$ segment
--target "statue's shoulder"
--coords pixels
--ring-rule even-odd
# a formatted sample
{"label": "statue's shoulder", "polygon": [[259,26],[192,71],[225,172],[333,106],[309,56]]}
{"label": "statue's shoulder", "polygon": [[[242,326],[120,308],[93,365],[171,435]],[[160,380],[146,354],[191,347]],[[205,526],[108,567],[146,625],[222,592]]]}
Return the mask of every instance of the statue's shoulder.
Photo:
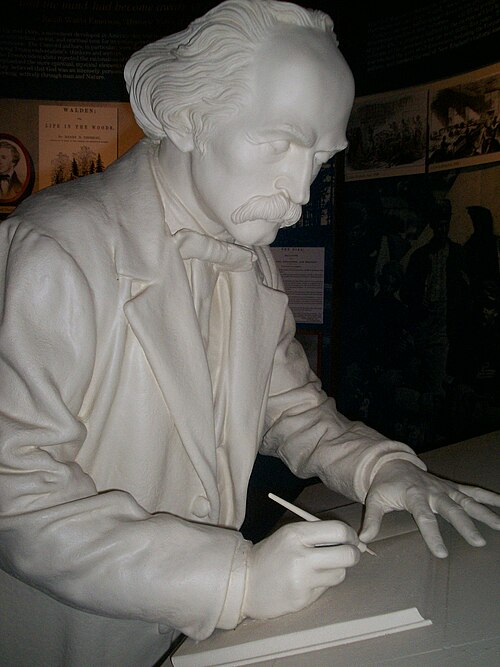
{"label": "statue's shoulder", "polygon": [[123,223],[128,220],[137,220],[139,204],[131,198],[131,182],[134,178],[133,173],[145,173],[146,149],[141,142],[119,158],[104,172],[83,177],[44,189],[25,200],[5,223],[16,226],[20,225],[32,228],[59,241],[65,247],[72,247],[80,243],[86,246],[111,242],[123,230]]}

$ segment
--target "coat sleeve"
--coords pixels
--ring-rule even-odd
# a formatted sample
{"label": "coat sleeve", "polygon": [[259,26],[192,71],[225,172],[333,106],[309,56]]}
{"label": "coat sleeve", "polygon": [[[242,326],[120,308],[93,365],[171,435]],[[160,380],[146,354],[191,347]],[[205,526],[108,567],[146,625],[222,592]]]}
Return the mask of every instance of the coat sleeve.
{"label": "coat sleeve", "polygon": [[[95,295],[76,260],[52,238],[20,225],[17,229],[7,222],[0,226],[2,264],[0,268],[0,522],[0,565],[4,570],[65,603],[92,613],[119,618],[138,619],[170,626],[198,639],[208,636],[215,627],[225,603],[234,558],[241,560],[243,537],[234,531],[192,523],[165,513],[148,514],[129,493],[117,490],[98,494],[93,480],[73,461],[87,434],[78,414],[92,375],[96,352]],[[225,625],[232,625],[226,614]]]}
{"label": "coat sleeve", "polygon": [[[301,478],[318,477],[330,488],[360,502],[364,501],[376,472],[387,462],[394,459],[406,459],[425,470],[425,465],[407,445],[387,438],[359,421],[351,421],[337,411],[335,401],[322,390],[320,381],[311,370],[302,347],[295,337],[295,321],[288,307],[275,356],[266,413],[266,430],[260,452],[281,458],[294,474]],[[275,267],[271,263],[272,279],[276,288],[284,291],[284,287]]]}

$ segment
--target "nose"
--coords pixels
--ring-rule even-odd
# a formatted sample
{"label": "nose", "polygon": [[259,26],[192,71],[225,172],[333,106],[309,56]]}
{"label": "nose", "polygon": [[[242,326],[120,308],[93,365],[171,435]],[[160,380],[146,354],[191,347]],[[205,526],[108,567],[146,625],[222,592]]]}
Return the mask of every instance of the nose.
{"label": "nose", "polygon": [[287,165],[279,176],[275,181],[275,187],[279,190],[285,192],[289,199],[294,203],[298,205],[304,205],[308,203],[310,198],[310,188],[313,178],[313,166],[310,160],[301,159]]}

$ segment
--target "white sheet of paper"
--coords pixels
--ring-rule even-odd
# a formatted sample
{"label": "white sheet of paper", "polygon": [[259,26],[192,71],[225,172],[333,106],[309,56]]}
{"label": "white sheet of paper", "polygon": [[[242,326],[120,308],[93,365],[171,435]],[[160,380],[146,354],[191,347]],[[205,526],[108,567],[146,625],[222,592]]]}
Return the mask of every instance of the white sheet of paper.
{"label": "white sheet of paper", "polygon": [[188,638],[171,657],[174,667],[206,667],[246,665],[296,654],[312,652],[338,645],[357,642],[404,631],[422,628],[423,633],[439,615],[438,611],[445,604],[449,562],[433,558],[415,529],[376,542],[377,558],[364,554],[356,567],[350,569],[344,582],[327,590],[316,602],[301,611],[264,621],[247,619],[232,631],[216,630],[210,638],[198,643]]}
{"label": "white sheet of paper", "polygon": [[[332,646],[354,642],[402,631],[423,627],[432,624],[430,620],[424,619],[416,608],[411,608],[367,618],[362,618],[272,637],[263,638],[245,643],[212,649],[203,650],[203,642],[197,645],[193,642],[186,653],[181,651],[173,655],[171,659],[174,667],[221,667],[225,666],[236,667],[295,654],[327,648]],[[199,651],[195,652],[198,645]]]}

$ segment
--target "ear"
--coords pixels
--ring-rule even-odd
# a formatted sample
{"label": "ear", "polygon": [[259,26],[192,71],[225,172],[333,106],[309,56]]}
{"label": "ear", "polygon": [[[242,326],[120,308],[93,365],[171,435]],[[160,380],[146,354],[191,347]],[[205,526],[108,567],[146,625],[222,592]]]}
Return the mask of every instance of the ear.
{"label": "ear", "polygon": [[194,148],[194,140],[192,131],[190,129],[182,127],[183,128],[176,128],[170,127],[165,130],[167,135],[174,145],[182,152],[186,153],[191,152]]}

